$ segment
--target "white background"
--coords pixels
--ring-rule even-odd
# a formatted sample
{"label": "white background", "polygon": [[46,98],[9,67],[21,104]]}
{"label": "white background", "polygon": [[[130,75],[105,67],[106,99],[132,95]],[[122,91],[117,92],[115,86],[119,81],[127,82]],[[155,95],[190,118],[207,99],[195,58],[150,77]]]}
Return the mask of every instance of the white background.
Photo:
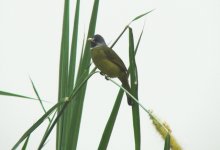
{"label": "white background", "polygon": [[[144,23],[146,23],[143,38],[136,58],[139,72],[139,98],[143,105],[150,109],[164,121],[169,124],[175,136],[184,149],[191,150],[220,150],[220,101],[220,31],[220,1],[216,0],[160,0],[156,1],[150,0],[128,0],[112,0],[110,1],[100,1],[100,5],[96,32],[104,36],[107,43],[111,43],[119,34],[127,23],[136,16],[152,9],[156,8],[156,10],[143,19],[136,22],[132,25],[136,41]],[[53,103],[45,105],[49,108],[56,103],[58,84],[58,72],[63,10],[63,0],[16,0],[6,1],[0,0],[0,90],[13,92],[36,97],[29,81],[29,76],[33,79],[42,98]],[[112,109],[118,88],[97,73],[89,82],[81,124],[78,146],[79,150],[97,149],[103,130]],[[20,137],[43,113],[38,101],[0,96],[0,112],[1,116],[0,129],[0,149],[10,149]],[[133,150],[134,144],[132,127],[131,110],[124,97],[108,148],[110,150],[122,149]],[[162,150],[164,143],[160,136],[155,130],[147,114],[141,110],[142,150]],[[93,1],[82,0],[80,17],[79,44],[81,50],[82,37],[87,31]],[[128,39],[126,34],[117,44],[114,48],[128,67]],[[28,149],[36,149],[41,139],[48,121],[44,122],[31,136]],[[53,132],[45,149],[55,149],[55,132]],[[72,3],[71,10],[75,9],[76,4]]]}

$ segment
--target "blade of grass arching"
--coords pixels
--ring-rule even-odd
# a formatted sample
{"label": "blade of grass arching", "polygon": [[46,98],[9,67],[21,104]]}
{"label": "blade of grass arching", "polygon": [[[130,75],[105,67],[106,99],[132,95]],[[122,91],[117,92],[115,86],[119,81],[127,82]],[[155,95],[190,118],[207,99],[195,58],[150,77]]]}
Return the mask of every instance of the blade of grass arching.
{"label": "blade of grass arching", "polygon": [[156,9],[153,9],[149,11],[138,16],[133,19],[129,24],[129,25],[133,22],[137,20],[150,13]]}
{"label": "blade of grass arching", "polygon": [[[168,135],[170,131],[169,127],[168,127],[162,122],[153,114],[152,113],[151,111],[147,109],[141,104],[137,98],[136,98],[124,88],[116,82],[110,78],[109,77],[109,81],[110,81],[116,85],[117,86],[121,88],[119,89],[123,89],[123,91],[127,93],[145,112],[150,116],[151,120],[153,120],[154,123],[152,124],[155,124],[156,128],[159,128],[156,130],[159,130],[160,134],[163,136],[164,133],[168,133]],[[174,138],[173,136],[169,135],[170,136],[169,139],[170,137],[170,142],[167,143],[171,145],[169,146],[167,147],[173,147],[173,149],[179,150],[183,149],[181,147]]]}
{"label": "blade of grass arching", "polygon": [[18,141],[13,147],[12,150],[14,150],[19,146],[21,142],[29,136],[39,125],[41,125],[42,122],[56,109],[60,106],[64,104],[63,103],[66,101],[60,101],[51,108],[39,119],[38,120],[38,121],[33,124],[21,137]]}
{"label": "blade of grass arching", "polygon": [[22,150],[26,150],[29,139],[30,135],[26,138],[26,139],[23,146],[22,145]]}
{"label": "blade of grass arching", "polygon": [[[84,100],[87,84],[85,84],[80,91],[75,97],[77,101],[73,105],[73,110],[71,118],[71,124],[70,128],[72,131],[72,132],[69,136],[67,143],[67,149],[75,150],[77,146],[78,138],[80,127],[82,112],[83,108]],[[91,58],[90,53],[90,46],[89,42],[86,42],[85,48],[82,61],[81,66],[79,66],[79,72],[77,78],[77,80],[80,78],[83,72],[87,72],[86,73],[87,76],[89,72],[89,66]],[[99,0],[95,0],[93,6],[93,8],[90,21],[88,33],[86,39],[93,36],[95,31],[97,16],[98,12]],[[77,84],[78,81],[76,81]]]}
{"label": "blade of grass arching", "polygon": [[[35,93],[37,97],[38,98],[42,108],[44,112],[45,114],[46,112],[46,110],[40,97],[35,85],[34,84],[31,78],[30,79],[31,83]],[[49,123],[51,121],[49,117],[48,118]]]}
{"label": "blade of grass arching", "polygon": [[[99,148],[97,149],[102,150],[108,149],[107,148],[111,135],[117,116],[120,106],[122,98],[124,93],[123,89],[120,89],[119,91],[114,105],[110,116],[106,125],[103,133],[102,136],[101,140],[99,144]],[[139,45],[140,42],[143,34],[143,29],[145,28],[143,28],[138,40],[135,50],[135,55],[136,55]],[[129,69],[127,70],[130,70],[130,66]]]}
{"label": "blade of grass arching", "polygon": [[[71,103],[72,101],[75,102],[73,98],[74,98],[74,97],[87,81],[92,75],[96,73],[94,68],[90,73],[78,86],[74,88],[70,96],[66,102],[62,107],[62,108],[59,112],[56,118],[53,122],[49,129],[48,129],[43,137],[38,149],[41,149],[44,144],[46,141],[52,130],[61,116],[62,114],[63,116],[64,111],[68,105],[70,101]],[[70,139],[66,139],[69,140],[70,142]]]}
{"label": "blade of grass arching", "polygon": [[155,9],[152,10],[147,12],[136,17],[127,25],[126,25],[124,29],[117,38],[114,42],[110,47],[111,48],[115,47],[114,46],[118,41],[124,33],[125,32],[128,27],[129,29],[129,25],[133,22],[143,17],[153,11]]}
{"label": "blade of grass arching", "polygon": [[170,134],[168,133],[165,139],[165,141],[164,150],[170,150]]}
{"label": "blade of grass arching", "polygon": [[111,48],[115,47],[114,46],[118,41],[127,29],[128,27],[127,25],[117,38],[114,42],[110,47]]}
{"label": "blade of grass arching", "polygon": [[[63,25],[62,30],[62,36],[60,53],[60,57],[59,72],[59,82],[58,97],[58,101],[67,96],[68,92],[67,90],[68,76],[68,71],[69,45],[69,0],[65,0],[64,5]],[[65,121],[62,117],[57,124],[56,141],[56,149],[59,150],[61,145],[62,145],[63,126],[65,126]],[[58,108],[58,113],[59,111],[62,108]]]}
{"label": "blade of grass arching", "polygon": [[[152,112],[144,107],[139,101],[137,98],[136,98],[123,87],[116,82],[110,78],[109,77],[109,81],[110,81],[116,85],[117,86],[121,88],[119,89],[123,89],[123,91],[127,93],[130,97],[132,97],[133,100],[147,113],[154,122],[155,125],[155,121],[156,122],[158,127],[161,128],[159,132],[162,132],[162,134],[166,132],[167,133],[171,132],[170,131],[170,129],[166,127],[167,126],[163,124],[165,123],[163,123],[158,119],[157,118],[153,113],[152,115]],[[173,140],[171,138],[170,142],[170,146],[171,148],[172,140],[173,142],[173,146],[174,144],[173,148],[174,146],[176,147],[172,149],[176,149],[181,150],[181,149],[180,145],[175,141],[177,140]]]}
{"label": "blade of grass arching", "polygon": [[[131,88],[131,94],[135,96],[134,97],[138,99],[138,79],[137,68],[135,60],[135,56],[134,45],[133,33],[132,28],[129,27],[129,54],[130,66],[130,70]],[[138,104],[134,102],[132,107],[133,123],[134,134],[135,144],[135,148],[136,150],[140,150],[141,141],[140,124],[139,108]]]}

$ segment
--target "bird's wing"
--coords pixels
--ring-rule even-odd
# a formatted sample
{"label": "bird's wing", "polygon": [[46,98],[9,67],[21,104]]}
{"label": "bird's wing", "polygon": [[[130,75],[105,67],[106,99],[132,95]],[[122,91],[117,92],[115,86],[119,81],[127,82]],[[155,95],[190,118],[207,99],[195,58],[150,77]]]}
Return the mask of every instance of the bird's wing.
{"label": "bird's wing", "polygon": [[121,68],[123,71],[127,72],[127,69],[125,65],[119,56],[110,48],[106,46],[107,47],[103,48],[103,50],[109,60]]}

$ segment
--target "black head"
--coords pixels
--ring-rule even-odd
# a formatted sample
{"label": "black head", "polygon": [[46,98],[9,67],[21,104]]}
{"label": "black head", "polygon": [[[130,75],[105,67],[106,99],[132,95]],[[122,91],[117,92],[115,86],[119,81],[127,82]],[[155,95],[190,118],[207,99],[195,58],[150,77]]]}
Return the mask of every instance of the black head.
{"label": "black head", "polygon": [[106,45],[106,44],[104,39],[101,35],[98,34],[94,35],[94,37],[92,38],[87,39],[91,42],[91,48],[93,48],[97,46]]}

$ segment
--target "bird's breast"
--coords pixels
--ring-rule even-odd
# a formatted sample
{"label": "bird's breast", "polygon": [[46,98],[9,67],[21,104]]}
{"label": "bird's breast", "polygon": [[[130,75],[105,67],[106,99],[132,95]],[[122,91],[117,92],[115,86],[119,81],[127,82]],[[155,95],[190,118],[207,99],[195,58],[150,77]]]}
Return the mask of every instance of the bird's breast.
{"label": "bird's breast", "polygon": [[119,77],[119,76],[121,72],[120,68],[108,58],[103,50],[99,48],[95,48],[91,50],[91,56],[94,63],[99,70],[103,73],[109,76],[110,77]]}

